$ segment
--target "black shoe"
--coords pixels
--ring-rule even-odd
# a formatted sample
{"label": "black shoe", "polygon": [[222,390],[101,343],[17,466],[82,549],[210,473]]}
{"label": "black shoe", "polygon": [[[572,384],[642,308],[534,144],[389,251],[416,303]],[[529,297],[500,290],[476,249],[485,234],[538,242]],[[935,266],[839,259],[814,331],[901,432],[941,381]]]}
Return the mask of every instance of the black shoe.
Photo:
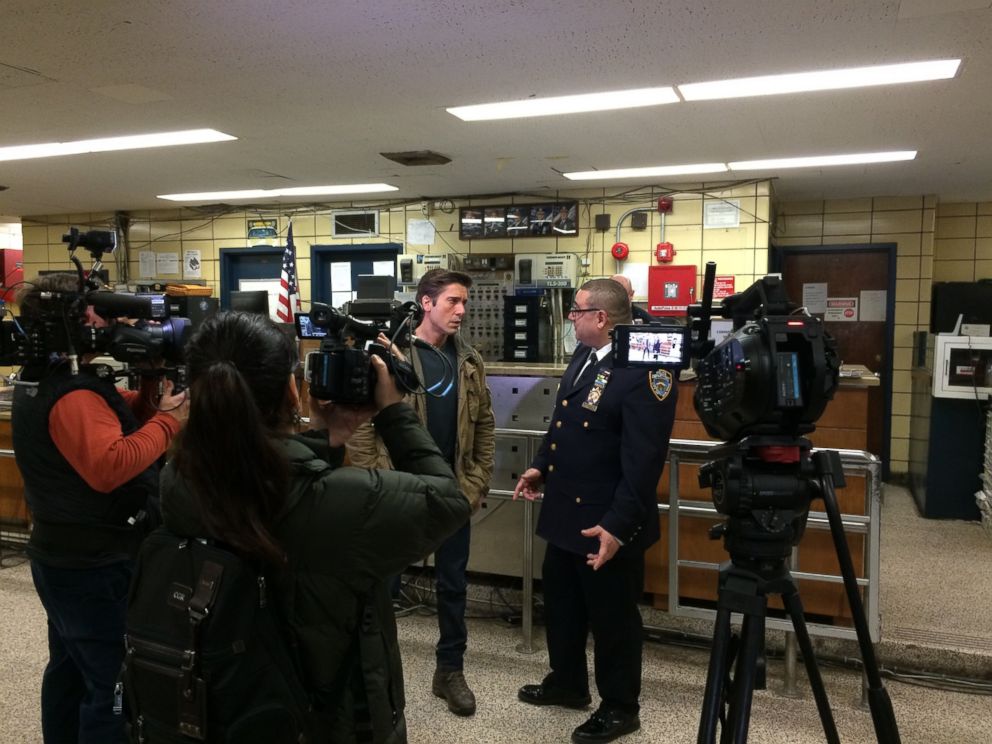
{"label": "black shoe", "polygon": [[588,720],[573,731],[571,739],[574,744],[605,744],[627,734],[637,731],[641,727],[637,714],[627,713],[621,711],[599,708]]}
{"label": "black shoe", "polygon": [[590,705],[591,699],[588,694],[581,694],[542,684],[530,684],[522,687],[518,692],[518,699],[531,705],[544,706],[552,705],[575,709],[582,709]]}
{"label": "black shoe", "polygon": [[432,691],[435,696],[445,699],[450,712],[460,716],[470,716],[476,712],[476,698],[466,683],[462,670],[446,671],[439,669],[434,672],[432,683]]}

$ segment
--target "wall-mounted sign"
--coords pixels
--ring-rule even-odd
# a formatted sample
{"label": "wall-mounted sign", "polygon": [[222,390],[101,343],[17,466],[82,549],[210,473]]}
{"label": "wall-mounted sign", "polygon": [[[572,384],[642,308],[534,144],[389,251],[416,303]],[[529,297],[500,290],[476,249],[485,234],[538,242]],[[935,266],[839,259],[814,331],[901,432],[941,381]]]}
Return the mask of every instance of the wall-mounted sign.
{"label": "wall-mounted sign", "polygon": [[735,293],[735,275],[715,275],[713,298],[720,299],[731,296]]}
{"label": "wall-mounted sign", "polygon": [[736,199],[704,200],[703,223],[704,229],[715,228],[735,228],[740,226],[740,200]]}

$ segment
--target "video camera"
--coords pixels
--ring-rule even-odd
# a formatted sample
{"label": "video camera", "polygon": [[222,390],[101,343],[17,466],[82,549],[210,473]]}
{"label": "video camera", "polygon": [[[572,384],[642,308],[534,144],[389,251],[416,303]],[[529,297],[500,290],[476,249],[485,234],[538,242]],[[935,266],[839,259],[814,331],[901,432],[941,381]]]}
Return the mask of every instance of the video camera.
{"label": "video camera", "polygon": [[723,536],[730,555],[783,559],[802,537],[813,491],[809,481],[810,442],[800,436],[815,430],[815,424],[835,392],[839,378],[839,359],[834,339],[822,328],[822,321],[788,300],[780,277],[765,276],[743,292],[722,300],[718,316],[733,320],[733,331],[717,345],[708,339],[716,265],[711,261],[706,268],[702,303],[689,306],[692,354],[697,378],[693,407],[709,435],[727,442],[713,451],[714,460],[700,468],[700,486],[711,488],[714,507],[731,518],[710,534],[715,538]]}
{"label": "video camera", "polygon": [[395,376],[401,389],[411,392],[417,391],[420,384],[411,364],[396,357],[384,346],[374,342],[381,332],[389,336],[393,345],[409,347],[411,327],[417,324],[422,316],[422,309],[415,302],[393,303],[388,323],[361,320],[353,316],[340,313],[326,304],[313,302],[310,314],[295,314],[298,338],[321,338],[319,351],[311,352],[306,356],[304,376],[308,383],[310,395],[318,399],[343,404],[363,404],[372,401],[377,376],[371,362],[372,354],[382,358],[390,374]]}
{"label": "video camera", "polygon": [[[0,328],[0,365],[22,365],[28,369],[25,380],[42,373],[53,355],[67,356],[75,375],[78,371],[78,355],[94,352],[104,353],[119,361],[131,363],[165,361],[177,364],[181,362],[190,324],[189,319],[169,316],[169,307],[163,295],[133,295],[116,293],[102,286],[97,279],[103,253],[113,251],[116,245],[115,232],[93,230],[82,233],[75,227],[61,239],[69,245],[70,258],[76,269],[77,281],[55,282],[24,301],[21,317],[3,321]],[[106,327],[97,327],[86,323],[88,306],[104,319],[126,318],[134,322],[113,323]],[[84,248],[93,256],[94,265],[86,279],[79,259],[72,253],[78,248]],[[181,371],[173,369],[162,373],[181,378]]]}
{"label": "video camera", "polygon": [[[795,436],[813,431],[816,421],[832,398],[839,379],[839,360],[835,342],[823,328],[822,321],[788,300],[781,279],[774,276],[763,277],[745,291],[723,299],[718,313],[712,312],[712,296],[716,265],[711,261],[706,268],[702,303],[689,306],[692,355],[698,380],[694,400],[695,410],[710,436],[726,441],[735,440],[751,434],[769,434]],[[714,342],[707,339],[713,313],[733,321],[733,332],[714,348]]]}

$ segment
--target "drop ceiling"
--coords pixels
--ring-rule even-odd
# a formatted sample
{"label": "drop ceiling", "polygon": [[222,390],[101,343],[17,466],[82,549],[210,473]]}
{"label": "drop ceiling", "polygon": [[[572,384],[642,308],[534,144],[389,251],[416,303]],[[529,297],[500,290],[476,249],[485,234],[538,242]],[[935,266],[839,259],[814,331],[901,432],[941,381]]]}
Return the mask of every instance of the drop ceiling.
{"label": "drop ceiling", "polygon": [[[746,174],[774,178],[777,196],[790,200],[933,194],[943,201],[992,201],[992,1],[969,0],[604,1],[447,0],[115,1],[4,0],[0,50],[0,146],[210,127],[239,137],[233,142],[0,163],[0,214],[13,216],[170,208],[157,194],[386,181],[400,189],[389,198],[412,199],[512,193],[545,194],[576,188],[560,172],[891,150],[919,150],[915,162]],[[495,101],[951,57],[963,59],[957,79],[880,88],[689,103],[561,117],[466,123],[445,112],[445,107]],[[452,159],[446,165],[403,167],[379,154],[431,149]],[[647,185],[676,188],[690,179],[624,179],[596,184],[612,192]]]}

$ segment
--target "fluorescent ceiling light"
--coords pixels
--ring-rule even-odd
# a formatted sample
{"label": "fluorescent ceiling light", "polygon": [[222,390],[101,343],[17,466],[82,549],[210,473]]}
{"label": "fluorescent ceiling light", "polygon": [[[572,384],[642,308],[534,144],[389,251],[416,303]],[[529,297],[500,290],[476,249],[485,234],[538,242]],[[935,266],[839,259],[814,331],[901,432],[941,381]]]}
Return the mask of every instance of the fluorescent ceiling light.
{"label": "fluorescent ceiling light", "polygon": [[728,164],[731,171],[785,169],[790,168],[835,166],[904,161],[916,159],[917,151],[893,151],[885,152],[785,158],[734,162]]}
{"label": "fluorescent ceiling light", "polygon": [[383,183],[374,183],[370,184],[355,184],[269,189],[236,190],[158,195],[157,198],[173,201],[200,201],[223,200],[262,199],[287,196],[303,196],[336,195],[397,191],[399,188]]}
{"label": "fluorescent ceiling light", "polygon": [[961,59],[949,59],[910,63],[763,76],[681,85],[677,87],[684,100],[689,101],[720,99],[851,88],[946,79],[954,77],[960,65]]}
{"label": "fluorescent ceiling light", "polygon": [[703,163],[686,165],[649,167],[564,173],[564,177],[573,180],[593,180],[627,178],[667,176],[727,172],[727,166],[723,163]]}
{"label": "fluorescent ceiling light", "polygon": [[0,161],[8,161],[112,151],[138,149],[236,140],[236,137],[211,129],[190,130],[85,140],[69,142],[4,147],[0,147]]}
{"label": "fluorescent ceiling light", "polygon": [[545,98],[539,98],[446,108],[448,112],[465,121],[475,121],[520,118],[641,107],[680,102],[672,87],[659,87]]}

